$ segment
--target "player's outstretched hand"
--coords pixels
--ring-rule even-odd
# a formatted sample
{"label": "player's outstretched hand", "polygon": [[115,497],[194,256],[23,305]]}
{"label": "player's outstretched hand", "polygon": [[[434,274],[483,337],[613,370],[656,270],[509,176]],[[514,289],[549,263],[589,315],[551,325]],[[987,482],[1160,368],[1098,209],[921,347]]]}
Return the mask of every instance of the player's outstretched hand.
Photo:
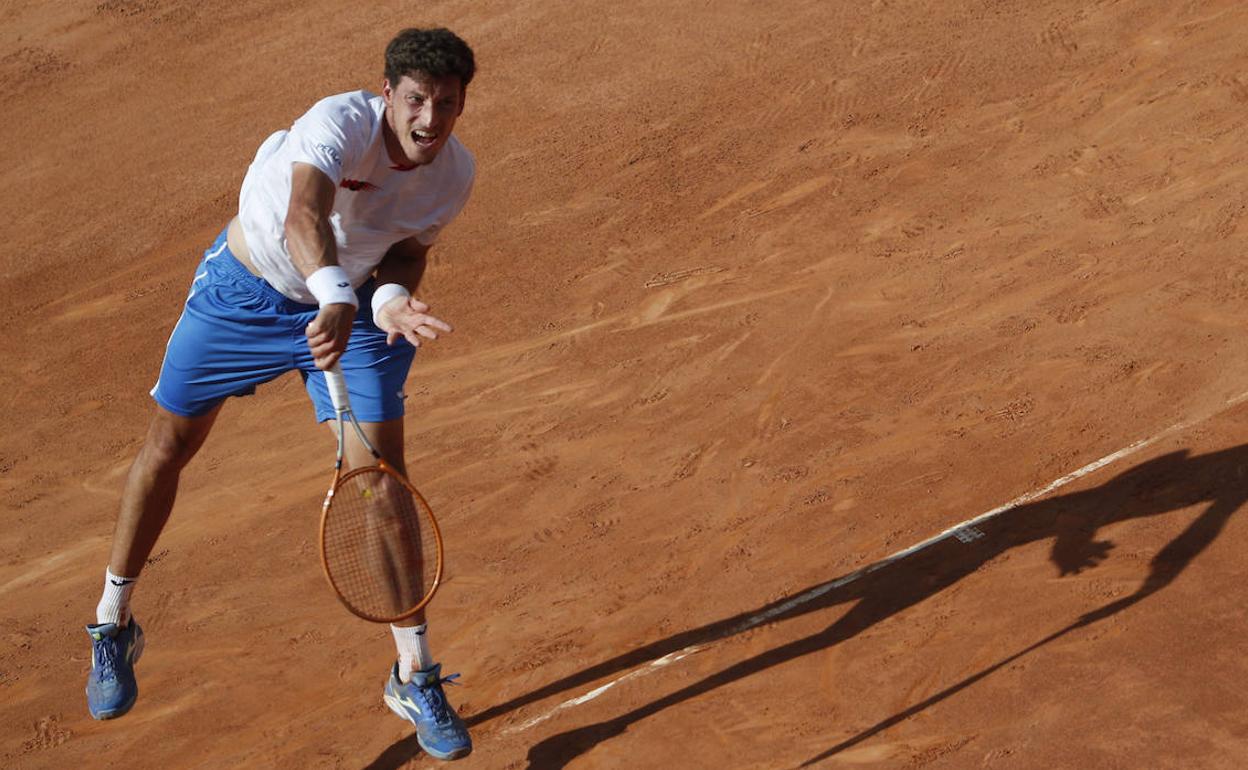
{"label": "player's outstretched hand", "polygon": [[393,345],[401,338],[405,339],[415,347],[419,347],[423,338],[430,340],[437,339],[440,333],[449,333],[453,330],[449,324],[427,313],[430,306],[414,298],[397,297],[384,304],[373,319],[380,330],[387,331],[387,343]]}
{"label": "player's outstretched hand", "polygon": [[316,316],[306,328],[305,332],[315,365],[322,370],[327,370],[337,363],[347,346],[356,310],[354,306],[347,304],[330,304],[321,308]]}

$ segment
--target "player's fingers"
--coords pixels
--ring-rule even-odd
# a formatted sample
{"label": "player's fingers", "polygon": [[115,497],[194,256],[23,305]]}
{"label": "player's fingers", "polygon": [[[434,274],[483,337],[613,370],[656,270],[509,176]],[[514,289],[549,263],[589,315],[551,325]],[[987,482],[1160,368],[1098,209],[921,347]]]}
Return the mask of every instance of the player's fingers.
{"label": "player's fingers", "polygon": [[422,325],[415,328],[415,333],[427,339],[438,339],[437,331],[426,325]]}
{"label": "player's fingers", "polygon": [[446,332],[451,332],[452,328],[449,324],[433,316],[427,315],[421,315],[416,320],[416,326],[426,326]]}
{"label": "player's fingers", "polygon": [[429,310],[429,306],[425,303],[414,298],[409,298],[408,303],[408,307],[413,311],[417,313],[424,313]]}
{"label": "player's fingers", "polygon": [[420,337],[418,336],[410,330],[409,330],[404,333],[404,338],[415,347],[420,347],[421,343]]}
{"label": "player's fingers", "polygon": [[327,333],[308,338],[308,345],[310,350],[314,356],[323,355],[331,351],[341,352],[346,349],[347,340],[341,337],[332,335]]}
{"label": "player's fingers", "polygon": [[331,346],[327,346],[312,351],[314,364],[320,369],[325,370],[330,368],[340,360],[343,351],[335,349]]}

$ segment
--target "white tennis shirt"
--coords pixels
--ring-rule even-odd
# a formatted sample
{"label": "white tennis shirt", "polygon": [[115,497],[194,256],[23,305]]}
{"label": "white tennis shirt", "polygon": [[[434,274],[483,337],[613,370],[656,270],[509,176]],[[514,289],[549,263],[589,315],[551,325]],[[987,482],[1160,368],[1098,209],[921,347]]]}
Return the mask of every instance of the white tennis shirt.
{"label": "white tennis shirt", "polygon": [[327,174],[337,187],[330,221],[335,237],[339,262],[356,288],[368,278],[392,244],[414,235],[421,244],[432,245],[438,234],[466,205],[475,177],[475,162],[470,152],[452,134],[432,163],[407,170],[395,169],[383,141],[384,100],[363,90],[323,98],[288,129],[276,132],[264,140],[248,170],[240,190],[239,217],[253,263],[264,278],[282,294],[298,302],[317,304],[287,250],[284,227],[292,186],[292,163],[309,163]]}

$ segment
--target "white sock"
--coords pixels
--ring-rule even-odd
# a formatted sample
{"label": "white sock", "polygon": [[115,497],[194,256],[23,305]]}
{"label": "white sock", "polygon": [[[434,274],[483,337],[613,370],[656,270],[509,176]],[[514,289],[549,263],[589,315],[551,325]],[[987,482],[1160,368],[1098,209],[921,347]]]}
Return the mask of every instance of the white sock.
{"label": "white sock", "polygon": [[426,634],[427,628],[425,624],[408,627],[402,627],[391,624],[391,628],[399,655],[399,672],[400,680],[404,683],[410,681],[412,672],[426,669],[432,666],[434,662],[429,647]]}
{"label": "white sock", "polygon": [[96,611],[98,624],[113,623],[120,625],[126,625],[130,618],[129,606],[131,593],[138,578],[125,578],[114,575],[107,567],[103,594]]}

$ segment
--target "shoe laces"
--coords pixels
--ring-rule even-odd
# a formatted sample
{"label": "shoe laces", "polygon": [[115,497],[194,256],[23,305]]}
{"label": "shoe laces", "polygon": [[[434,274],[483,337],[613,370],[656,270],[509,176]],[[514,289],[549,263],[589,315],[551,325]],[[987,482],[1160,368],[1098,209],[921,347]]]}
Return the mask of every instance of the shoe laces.
{"label": "shoe laces", "polygon": [[448,712],[448,703],[442,688],[443,683],[455,686],[460,686],[454,680],[459,678],[460,674],[456,673],[438,679],[426,685],[416,687],[417,691],[438,724],[446,724],[451,721]]}
{"label": "shoe laces", "polygon": [[105,637],[94,641],[95,663],[95,670],[97,681],[105,681],[115,678],[116,657],[118,651],[113,639]]}

